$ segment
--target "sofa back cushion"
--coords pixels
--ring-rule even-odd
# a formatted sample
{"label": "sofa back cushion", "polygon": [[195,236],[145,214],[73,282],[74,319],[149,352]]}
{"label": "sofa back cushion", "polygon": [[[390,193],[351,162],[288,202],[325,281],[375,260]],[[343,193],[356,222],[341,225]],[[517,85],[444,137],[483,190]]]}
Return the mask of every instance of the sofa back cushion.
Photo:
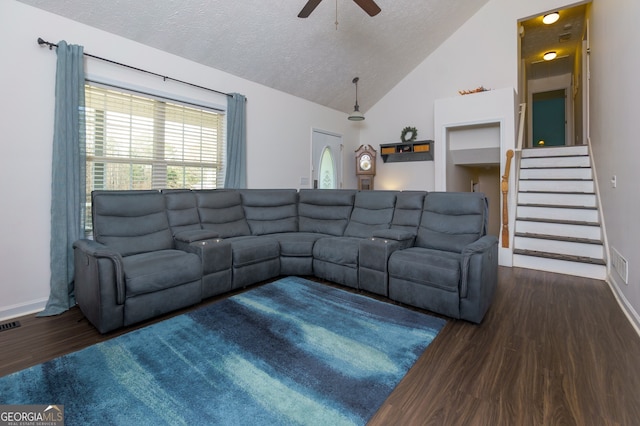
{"label": "sofa back cushion", "polygon": [[199,217],[202,228],[214,231],[218,233],[219,237],[224,238],[250,235],[250,230],[245,217],[240,193],[236,191],[218,190],[195,191]]}
{"label": "sofa back cushion", "polygon": [[243,209],[252,235],[259,235],[288,232],[296,232],[298,228],[297,190],[293,189],[267,190],[268,189],[247,189],[239,191],[242,197]]}
{"label": "sofa back cushion", "polygon": [[173,239],[166,213],[165,198],[159,191],[92,191],[92,208],[93,234],[95,241],[105,245],[117,251],[124,256],[173,248]]}
{"label": "sofa back cushion", "polygon": [[422,247],[459,253],[467,245],[477,240],[486,233],[488,206],[486,196],[481,193],[443,192],[431,192],[425,198],[424,204],[416,245]]}
{"label": "sofa back cushion", "polygon": [[356,190],[305,189],[300,189],[299,194],[298,214],[299,216],[299,231],[304,232],[313,232],[336,236],[342,236],[347,225],[353,208]]}
{"label": "sofa back cushion", "polygon": [[404,191],[397,194],[395,208],[391,226],[392,229],[398,229],[411,232],[415,235],[417,232],[419,226],[426,193],[425,191]]}
{"label": "sofa back cushion", "polygon": [[195,193],[189,190],[163,190],[166,204],[168,221],[173,235],[183,231],[197,230],[201,229],[199,218]]}
{"label": "sofa back cushion", "polygon": [[388,229],[392,221],[397,191],[360,191],[355,195],[354,207],[348,224],[344,232],[344,236],[364,238],[371,237],[375,230]]}

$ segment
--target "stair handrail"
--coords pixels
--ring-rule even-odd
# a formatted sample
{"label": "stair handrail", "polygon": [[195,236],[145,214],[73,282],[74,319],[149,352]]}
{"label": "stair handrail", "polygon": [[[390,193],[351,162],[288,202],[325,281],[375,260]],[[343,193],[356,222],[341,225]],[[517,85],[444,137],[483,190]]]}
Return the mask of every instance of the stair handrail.
{"label": "stair handrail", "polygon": [[505,172],[502,178],[501,186],[502,194],[503,206],[502,217],[502,232],[501,236],[503,248],[509,248],[509,227],[508,204],[509,177],[511,165],[511,161],[514,155],[514,151],[510,149],[506,153],[506,159]]}
{"label": "stair handrail", "polygon": [[516,151],[520,152],[523,147],[523,143],[525,123],[526,113],[525,115],[526,109],[526,103],[519,103],[519,119],[518,136],[516,148]]}

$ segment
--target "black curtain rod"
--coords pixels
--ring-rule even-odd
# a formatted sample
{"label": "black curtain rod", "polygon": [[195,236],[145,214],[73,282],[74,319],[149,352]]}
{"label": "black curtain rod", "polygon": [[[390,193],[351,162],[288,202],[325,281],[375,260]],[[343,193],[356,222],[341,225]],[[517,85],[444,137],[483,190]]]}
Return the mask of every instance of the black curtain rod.
{"label": "black curtain rod", "polygon": [[[168,80],[180,83],[201,89],[213,92],[230,97],[233,95],[223,92],[181,80],[166,76],[150,71],[104,58],[90,54],[85,52],[84,56],[90,57],[96,59],[113,64],[138,71],[153,75],[161,78],[166,81]],[[38,44],[42,46],[47,45],[51,51],[54,47],[58,48],[57,44],[46,41],[39,37],[37,40]]]}

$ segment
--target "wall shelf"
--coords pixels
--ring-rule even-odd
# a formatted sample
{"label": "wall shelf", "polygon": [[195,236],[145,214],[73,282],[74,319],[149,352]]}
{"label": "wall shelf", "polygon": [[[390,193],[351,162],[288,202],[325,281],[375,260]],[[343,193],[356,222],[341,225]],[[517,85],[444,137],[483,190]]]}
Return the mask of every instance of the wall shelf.
{"label": "wall shelf", "polygon": [[424,161],[433,161],[433,140],[425,140],[423,141],[416,141],[404,143],[382,144],[380,146],[380,153],[384,163],[391,162]]}

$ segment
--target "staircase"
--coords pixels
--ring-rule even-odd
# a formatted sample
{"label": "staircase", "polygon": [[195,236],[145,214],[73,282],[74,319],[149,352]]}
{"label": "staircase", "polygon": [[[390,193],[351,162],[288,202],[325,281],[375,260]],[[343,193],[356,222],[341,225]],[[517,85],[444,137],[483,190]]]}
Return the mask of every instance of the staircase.
{"label": "staircase", "polygon": [[588,148],[585,144],[579,146],[524,149],[521,156],[517,207],[516,214],[513,266],[599,279],[606,279],[606,268],[601,226]]}

